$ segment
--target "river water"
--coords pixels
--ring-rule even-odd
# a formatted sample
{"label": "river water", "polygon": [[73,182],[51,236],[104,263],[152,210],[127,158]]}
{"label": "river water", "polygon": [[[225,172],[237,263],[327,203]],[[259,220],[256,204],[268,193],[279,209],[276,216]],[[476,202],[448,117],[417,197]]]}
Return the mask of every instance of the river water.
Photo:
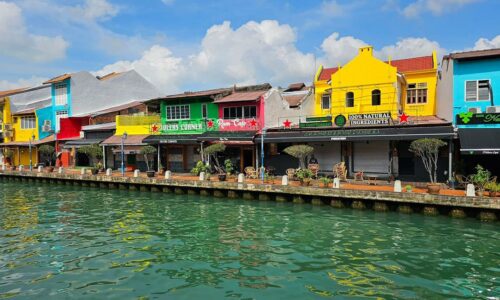
{"label": "river water", "polygon": [[0,182],[0,298],[79,299],[222,299],[468,299],[473,298],[500,299],[500,225],[496,223],[482,223],[473,219],[458,220],[442,216],[432,217],[345,209],[241,200],[225,200],[206,197],[45,185]]}

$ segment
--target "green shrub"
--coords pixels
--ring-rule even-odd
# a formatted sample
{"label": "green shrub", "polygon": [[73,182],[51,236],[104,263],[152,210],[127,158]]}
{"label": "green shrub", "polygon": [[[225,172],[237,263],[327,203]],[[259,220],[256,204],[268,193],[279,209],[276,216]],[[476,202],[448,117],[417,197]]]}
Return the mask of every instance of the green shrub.
{"label": "green shrub", "polygon": [[314,152],[314,148],[308,145],[295,145],[285,148],[283,151],[288,154],[298,159],[299,160],[300,168],[305,170],[306,166],[305,161],[306,157]]}
{"label": "green shrub", "polygon": [[191,172],[192,174],[197,176],[198,175],[202,172],[204,172],[207,174],[209,174],[210,167],[206,165],[203,161],[198,161],[195,165],[191,170]]}
{"label": "green shrub", "polygon": [[147,166],[147,170],[150,171],[154,163],[154,157],[153,155],[157,153],[157,149],[154,147],[150,145],[146,145],[141,148],[141,153],[144,157]]}
{"label": "green shrub", "polygon": [[87,155],[91,161],[91,165],[95,168],[98,168],[97,164],[98,165],[103,157],[103,151],[101,147],[97,144],[94,144],[90,145],[86,145],[81,147],[77,149],[77,152]]}
{"label": "green shrub", "polygon": [[44,157],[44,161],[45,160],[49,162],[49,166],[52,166],[52,161],[55,156],[55,147],[51,145],[45,144],[38,148],[38,150],[42,157]]}

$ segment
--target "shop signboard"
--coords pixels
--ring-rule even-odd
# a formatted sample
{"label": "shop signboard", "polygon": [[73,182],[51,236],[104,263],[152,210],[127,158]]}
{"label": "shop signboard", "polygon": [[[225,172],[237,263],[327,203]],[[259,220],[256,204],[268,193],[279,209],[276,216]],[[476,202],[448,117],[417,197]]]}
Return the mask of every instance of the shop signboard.
{"label": "shop signboard", "polygon": [[500,124],[500,113],[480,113],[464,112],[456,115],[456,121],[457,125],[481,125],[496,124]]}
{"label": "shop signboard", "polygon": [[391,120],[391,113],[389,112],[384,112],[382,113],[377,113],[355,114],[351,114],[348,116],[349,124],[352,126],[356,126],[379,125],[389,125]]}

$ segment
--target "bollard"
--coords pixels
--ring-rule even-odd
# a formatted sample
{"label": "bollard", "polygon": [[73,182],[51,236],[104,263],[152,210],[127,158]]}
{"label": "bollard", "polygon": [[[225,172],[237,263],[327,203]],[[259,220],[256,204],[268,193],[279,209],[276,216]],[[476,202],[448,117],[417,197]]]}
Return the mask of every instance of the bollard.
{"label": "bollard", "polygon": [[112,170],[113,169],[110,168],[106,169],[106,176],[112,176]]}
{"label": "bollard", "polygon": [[286,186],[288,185],[288,177],[287,175],[283,175],[282,178],[282,180],[281,185]]}
{"label": "bollard", "polygon": [[19,167],[19,171],[22,172],[24,169],[24,165],[20,165]]}
{"label": "bollard", "polygon": [[201,181],[205,180],[205,172],[200,172],[199,175],[199,180]]}
{"label": "bollard", "polygon": [[466,196],[469,197],[473,197],[477,196],[475,194],[475,188],[473,184],[467,184],[466,191]]}
{"label": "bollard", "polygon": [[58,170],[58,174],[63,174],[63,170],[64,172],[63,167],[59,167]]}
{"label": "bollard", "polygon": [[37,171],[39,172],[37,173],[42,173],[43,171],[43,167],[42,166],[38,166]]}
{"label": "bollard", "polygon": [[140,170],[137,169],[135,170],[134,171],[133,177],[135,178],[138,178],[140,173]]}
{"label": "bollard", "polygon": [[245,175],[242,173],[241,172],[238,176],[238,183],[243,183],[245,179]]}
{"label": "bollard", "polygon": [[164,176],[166,180],[170,180],[172,176],[172,174],[170,170],[168,170],[166,171]]}
{"label": "bollard", "polygon": [[4,163],[2,166],[2,171],[6,171],[6,166]]}
{"label": "bollard", "polygon": [[80,172],[81,175],[85,175],[86,173],[86,168],[82,168]]}
{"label": "bollard", "polygon": [[334,178],[333,183],[333,188],[338,189],[340,188],[340,179],[338,178]]}
{"label": "bollard", "polygon": [[394,183],[394,192],[400,192],[398,193],[402,192],[401,180],[400,182],[400,180],[396,180]]}

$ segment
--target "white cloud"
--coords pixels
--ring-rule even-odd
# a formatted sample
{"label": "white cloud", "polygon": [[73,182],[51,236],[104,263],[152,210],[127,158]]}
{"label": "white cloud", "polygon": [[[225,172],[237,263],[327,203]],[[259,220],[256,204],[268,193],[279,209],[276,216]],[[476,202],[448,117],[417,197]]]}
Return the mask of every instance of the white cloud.
{"label": "white cloud", "polygon": [[39,85],[48,79],[48,78],[33,76],[30,78],[25,78],[14,81],[2,80],[0,80],[0,90],[7,90],[26,87],[30,87]]}
{"label": "white cloud", "polygon": [[390,45],[383,47],[380,51],[376,52],[376,56],[380,58],[386,60],[389,56],[393,59],[397,59],[413,57],[430,55],[432,51],[436,51],[439,58],[446,53],[446,50],[440,46],[438,42],[429,40],[426,38],[406,38],[400,40],[394,45]]}
{"label": "white cloud", "polygon": [[485,38],[481,38],[477,40],[472,50],[483,50],[496,48],[500,48],[500,35],[497,35],[497,36],[490,40],[489,40]]}
{"label": "white cloud", "polygon": [[106,0],[86,0],[84,5],[78,5],[74,7],[68,7],[68,10],[75,18],[82,17],[88,20],[96,21],[97,20],[105,20],[110,18],[116,15],[119,11],[118,7],[113,5]]}
{"label": "white cloud", "polygon": [[315,71],[313,54],[304,54],[295,47],[296,33],[289,25],[282,25],[275,21],[262,21],[261,23],[249,22],[236,29],[232,28],[229,21],[209,28],[200,45],[200,50],[193,54],[185,57],[175,57],[168,48],[157,45],[148,50],[138,59],[134,61],[121,61],[105,67],[96,73],[101,74],[134,68],[141,74],[162,90],[166,92],[177,92],[182,90],[186,83],[193,83],[198,87],[213,87],[228,86],[234,84],[251,84],[265,82],[284,84],[299,80],[310,81]]}
{"label": "white cloud", "polygon": [[430,12],[435,15],[440,15],[448,11],[456,9],[468,4],[470,4],[479,1],[477,0],[416,0],[403,8],[402,12],[406,17],[411,18],[416,17],[425,12]]}
{"label": "white cloud", "polygon": [[350,36],[340,37],[339,33],[335,32],[326,38],[323,42],[321,46],[324,56],[320,61],[326,66],[336,66],[339,64],[344,64],[353,58],[358,52],[359,48],[368,45],[363,41],[359,39]]}
{"label": "white cloud", "polygon": [[0,2],[0,55],[21,59],[34,62],[45,62],[65,58],[66,50],[69,44],[60,36],[52,37],[32,34],[28,32],[20,7],[13,3],[4,2]]}
{"label": "white cloud", "polygon": [[334,0],[330,0],[332,1],[323,1],[320,7],[320,11],[321,13],[330,17],[340,16],[344,14],[345,12],[345,7]]}

